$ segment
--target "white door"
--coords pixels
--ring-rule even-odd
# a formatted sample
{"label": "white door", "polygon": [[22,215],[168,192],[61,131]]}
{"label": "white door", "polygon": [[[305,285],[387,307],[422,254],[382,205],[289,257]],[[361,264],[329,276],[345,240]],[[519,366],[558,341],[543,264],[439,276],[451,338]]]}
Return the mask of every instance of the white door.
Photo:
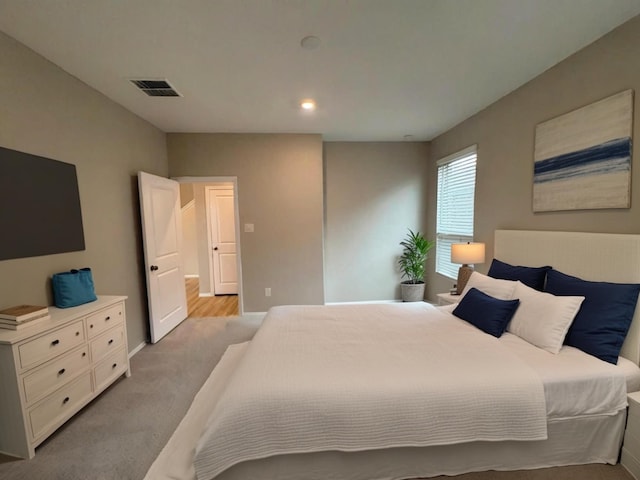
{"label": "white door", "polygon": [[215,295],[230,294],[238,294],[238,286],[236,238],[234,203],[235,203],[233,187],[207,187],[206,192],[210,240],[211,258],[213,267],[212,271],[214,290]]}
{"label": "white door", "polygon": [[179,184],[172,180],[142,172],[138,173],[141,206],[142,226],[149,308],[151,341],[156,343],[186,318],[188,314],[181,247],[182,237],[181,217],[179,195]]}

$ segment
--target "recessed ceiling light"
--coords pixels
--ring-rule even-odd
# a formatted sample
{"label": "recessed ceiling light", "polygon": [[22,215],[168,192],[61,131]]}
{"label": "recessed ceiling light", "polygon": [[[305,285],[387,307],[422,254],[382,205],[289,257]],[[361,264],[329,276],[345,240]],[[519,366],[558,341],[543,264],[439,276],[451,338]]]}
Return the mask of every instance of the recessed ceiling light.
{"label": "recessed ceiling light", "polygon": [[303,110],[307,111],[311,111],[315,110],[316,106],[315,100],[311,99],[305,99],[301,101],[300,105]]}

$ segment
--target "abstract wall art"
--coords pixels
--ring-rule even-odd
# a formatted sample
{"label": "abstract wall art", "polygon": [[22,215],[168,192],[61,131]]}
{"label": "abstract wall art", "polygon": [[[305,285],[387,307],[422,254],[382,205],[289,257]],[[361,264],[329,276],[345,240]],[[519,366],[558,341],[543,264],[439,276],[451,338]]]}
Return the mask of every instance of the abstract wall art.
{"label": "abstract wall art", "polygon": [[533,212],[620,208],[630,208],[632,146],[633,90],[627,90],[537,125],[535,131],[533,190]]}

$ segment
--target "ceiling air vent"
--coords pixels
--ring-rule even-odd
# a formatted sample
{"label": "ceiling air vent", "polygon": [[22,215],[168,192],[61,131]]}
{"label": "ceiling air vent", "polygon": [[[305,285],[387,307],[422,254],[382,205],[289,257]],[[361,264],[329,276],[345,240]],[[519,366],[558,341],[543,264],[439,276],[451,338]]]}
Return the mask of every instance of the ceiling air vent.
{"label": "ceiling air vent", "polygon": [[152,80],[132,79],[131,82],[147,95],[154,97],[181,97],[182,95],[175,90],[166,80]]}

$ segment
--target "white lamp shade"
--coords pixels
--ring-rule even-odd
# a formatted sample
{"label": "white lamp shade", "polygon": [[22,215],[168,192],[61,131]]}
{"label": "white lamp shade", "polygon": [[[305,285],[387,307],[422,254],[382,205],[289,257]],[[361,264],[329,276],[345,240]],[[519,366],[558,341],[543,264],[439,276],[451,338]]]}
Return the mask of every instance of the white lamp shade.
{"label": "white lamp shade", "polygon": [[451,251],[451,262],[458,264],[479,264],[485,261],[485,243],[465,243],[463,244],[452,244]]}

